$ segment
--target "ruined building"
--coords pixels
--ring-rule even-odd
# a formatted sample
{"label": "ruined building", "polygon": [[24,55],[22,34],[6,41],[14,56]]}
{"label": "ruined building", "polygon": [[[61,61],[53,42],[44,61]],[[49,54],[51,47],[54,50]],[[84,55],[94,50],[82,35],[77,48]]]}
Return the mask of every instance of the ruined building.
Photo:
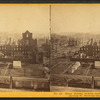
{"label": "ruined building", "polygon": [[86,58],[87,56],[92,57],[99,57],[100,55],[100,46],[96,43],[98,42],[93,42],[93,39],[91,39],[90,44],[88,44],[84,46],[83,45],[80,49],[80,53],[82,53],[86,54]]}
{"label": "ruined building", "polygon": [[36,63],[37,62],[37,58],[39,58],[39,54],[40,54],[37,49],[37,39],[33,39],[32,37],[32,33],[31,33],[27,30],[26,32],[22,34],[22,39],[20,40],[18,40],[18,45],[17,45],[13,43],[13,46],[11,43],[3,45],[0,46],[0,53],[1,51],[4,55],[4,57],[5,57],[12,58],[10,57],[14,58],[25,59],[25,58],[27,59],[31,59],[33,63]]}
{"label": "ruined building", "polygon": [[74,46],[78,46],[76,45],[78,44],[76,39],[72,38],[69,38],[68,43],[69,48],[70,47]]}

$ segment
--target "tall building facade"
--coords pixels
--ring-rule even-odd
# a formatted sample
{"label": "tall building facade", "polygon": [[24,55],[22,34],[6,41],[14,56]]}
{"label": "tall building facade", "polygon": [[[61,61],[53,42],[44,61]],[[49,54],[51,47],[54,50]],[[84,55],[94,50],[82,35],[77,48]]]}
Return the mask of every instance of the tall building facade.
{"label": "tall building facade", "polygon": [[90,44],[88,44],[84,46],[83,45],[80,49],[80,53],[82,53],[86,54],[86,58],[87,56],[94,57],[100,57],[100,46],[96,44],[98,43],[97,42],[93,42],[93,39],[91,39]]}
{"label": "tall building facade", "polygon": [[27,30],[26,32],[22,34],[22,38],[19,44],[20,45],[26,47],[28,47],[29,50],[32,50],[37,48],[37,39],[33,39],[32,37],[32,33],[31,33]]}
{"label": "tall building facade", "polygon": [[22,39],[20,40],[18,40],[18,45],[15,44],[13,45],[10,43],[3,45],[0,46],[0,52],[3,53],[4,57],[7,56],[8,57],[19,58],[23,59],[21,58],[32,58],[34,63],[35,61],[36,63],[36,55],[38,54],[37,45],[37,39],[33,39],[32,37],[32,33],[31,33],[27,30],[26,32],[22,34]]}

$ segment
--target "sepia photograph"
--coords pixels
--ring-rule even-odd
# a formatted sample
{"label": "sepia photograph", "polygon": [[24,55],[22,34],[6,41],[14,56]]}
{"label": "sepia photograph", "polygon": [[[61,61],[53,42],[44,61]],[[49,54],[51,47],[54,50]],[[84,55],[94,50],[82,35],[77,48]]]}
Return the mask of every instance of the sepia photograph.
{"label": "sepia photograph", "polygon": [[[0,4],[0,11],[1,9],[0,18],[0,92],[26,92],[30,93],[37,92],[36,97],[39,92],[41,96],[45,92],[45,97],[47,92],[49,96],[53,94],[48,93],[65,92],[65,93],[72,92],[100,92],[100,19],[100,5],[92,4],[91,5],[85,4],[61,4],[63,5],[57,4]],[[30,95],[34,96],[33,94]]]}
{"label": "sepia photograph", "polygon": [[71,4],[67,5],[51,5],[51,60],[50,79],[50,91],[53,92],[100,92],[100,12],[99,14],[100,9],[100,5],[92,4],[91,5],[85,4],[84,5],[78,4],[74,5],[76,4],[69,5]]}
{"label": "sepia photograph", "polygon": [[46,91],[50,91],[50,83],[49,79],[50,75],[49,64],[50,55],[49,50],[49,42],[50,34],[49,36],[50,31],[50,27],[49,16],[50,18],[49,11],[49,5],[30,5],[24,4],[26,5],[15,4],[9,5],[11,4],[5,5],[7,4],[2,5],[1,3],[0,8],[1,11],[0,16],[0,92],[33,92],[42,91],[40,92]]}

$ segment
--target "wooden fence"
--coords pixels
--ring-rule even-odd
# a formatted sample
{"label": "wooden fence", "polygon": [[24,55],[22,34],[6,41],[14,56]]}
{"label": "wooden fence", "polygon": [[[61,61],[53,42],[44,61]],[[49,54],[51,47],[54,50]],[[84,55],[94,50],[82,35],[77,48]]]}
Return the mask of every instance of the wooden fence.
{"label": "wooden fence", "polygon": [[54,86],[65,86],[74,87],[89,88],[98,88],[99,90],[100,86],[100,77],[86,76],[76,75],[72,75],[58,74],[52,74],[50,80],[51,85]]}
{"label": "wooden fence", "polygon": [[22,77],[18,77],[4,76],[0,76],[0,88],[12,88],[10,89],[15,88],[19,88],[30,89],[39,91],[43,90],[41,91],[50,91],[50,84],[49,79],[40,78],[36,78]]}

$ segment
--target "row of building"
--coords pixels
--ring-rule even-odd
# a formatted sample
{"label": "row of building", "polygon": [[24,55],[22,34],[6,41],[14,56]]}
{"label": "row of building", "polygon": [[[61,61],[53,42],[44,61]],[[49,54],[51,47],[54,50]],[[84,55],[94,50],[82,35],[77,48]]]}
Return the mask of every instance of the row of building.
{"label": "row of building", "polygon": [[43,61],[43,53],[38,51],[37,43],[37,39],[33,39],[32,37],[32,33],[31,33],[27,30],[26,32],[22,34],[22,38],[23,39],[19,40],[17,45],[15,44],[12,45],[10,42],[8,44],[0,45],[0,59],[4,58],[8,58],[8,59],[12,57],[13,58],[17,58],[22,59],[25,58],[23,59],[28,58],[26,59],[30,58],[28,59],[33,59],[33,61],[31,60],[33,63],[40,63],[38,62],[42,63]]}
{"label": "row of building", "polygon": [[85,45],[79,48],[81,49],[75,54],[79,56],[76,57],[85,58],[94,58],[92,57],[99,58],[100,56],[100,44],[96,42],[93,41],[93,39],[91,39],[90,42]]}
{"label": "row of building", "polygon": [[50,39],[52,49],[55,49],[56,51],[57,47],[58,46],[71,47],[79,46],[80,42],[81,41],[77,38],[75,38],[67,36],[60,35],[54,34],[51,35],[51,41]]}

